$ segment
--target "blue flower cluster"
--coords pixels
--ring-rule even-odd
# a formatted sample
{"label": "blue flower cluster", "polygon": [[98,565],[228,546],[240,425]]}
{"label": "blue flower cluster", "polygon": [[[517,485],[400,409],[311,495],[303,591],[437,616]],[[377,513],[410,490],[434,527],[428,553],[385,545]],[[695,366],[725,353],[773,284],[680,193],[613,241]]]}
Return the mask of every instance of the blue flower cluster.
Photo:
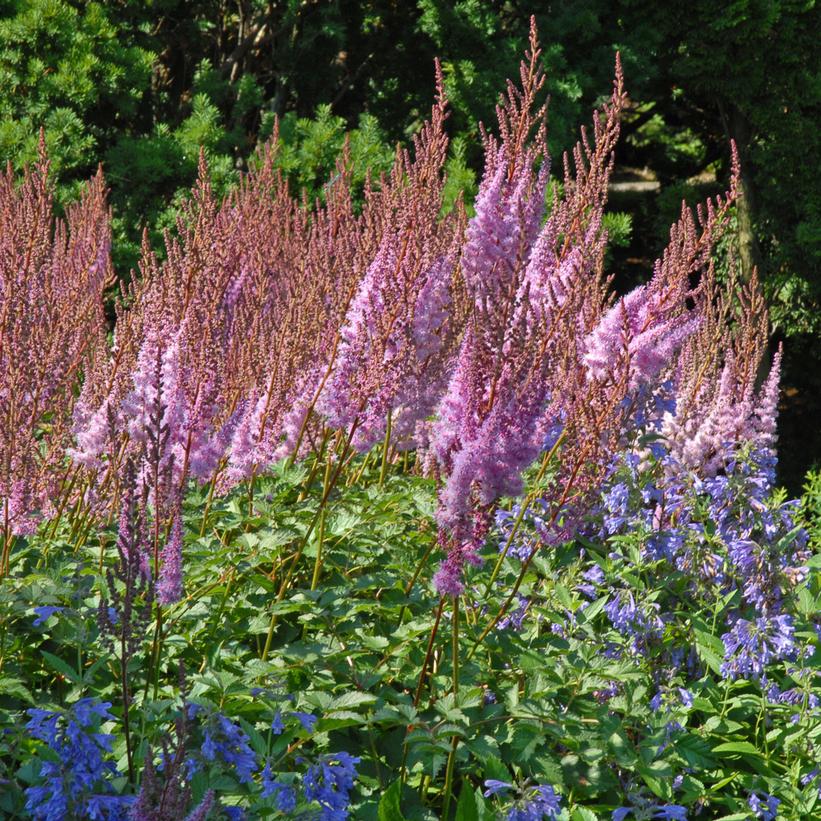
{"label": "blue flower cluster", "polygon": [[[356,764],[361,760],[344,752],[323,754],[318,757],[301,755],[291,763],[307,766],[301,780],[297,773],[274,770],[274,759],[265,759],[264,766],[252,748],[249,736],[240,726],[210,706],[190,702],[187,708],[188,719],[200,718],[203,740],[199,753],[187,759],[189,777],[207,762],[235,775],[239,783],[251,785],[260,782],[260,797],[271,800],[279,812],[288,815],[296,812],[299,804],[319,804],[319,811],[309,816],[320,821],[345,821],[348,817],[352,789],[357,778]],[[277,706],[270,723],[270,732],[275,737],[289,731],[289,739],[304,738],[301,733],[312,733],[318,720],[315,714],[298,710],[285,711]],[[240,807],[221,807],[232,820],[244,817]],[[271,692],[256,688],[251,694],[273,696]],[[285,695],[285,700],[293,702],[293,696]],[[280,768],[284,763],[282,759],[277,759]]]}
{"label": "blue flower cluster", "polygon": [[650,707],[655,713],[663,710],[668,713],[679,707],[683,707],[689,709],[693,704],[693,698],[691,693],[687,689],[680,687],[661,687],[654,697],[650,701]]}
{"label": "blue flower cluster", "polygon": [[484,796],[506,796],[509,791],[515,791],[512,804],[507,808],[505,817],[506,821],[543,821],[557,818],[561,812],[561,798],[551,785],[531,785],[520,788],[516,788],[513,784],[495,779],[485,780],[485,787]]}
{"label": "blue flower cluster", "polygon": [[674,804],[665,804],[663,805],[652,805],[640,808],[636,807],[622,807],[613,811],[612,816],[612,821],[621,821],[631,815],[637,821],[644,819],[655,821],[687,821],[687,812],[685,806]]}
{"label": "blue flower cluster", "polygon": [[[250,745],[250,739],[240,726],[218,712],[212,712],[207,717],[204,724],[204,740],[201,748],[202,758],[209,763],[222,762],[235,772],[240,783],[253,784],[253,776],[258,767],[257,758]],[[188,718],[192,719],[205,709],[197,704],[188,704]],[[200,762],[195,759],[190,759],[189,772],[194,772],[200,768]]]}
{"label": "blue flower cluster", "polygon": [[639,653],[643,652],[647,644],[651,639],[660,637],[664,629],[664,624],[659,615],[659,605],[653,602],[642,601],[637,603],[632,591],[626,590],[617,591],[604,609],[614,628],[623,635],[632,639],[632,649]]}
{"label": "blue flower cluster", "polygon": [[530,606],[530,600],[521,594],[518,594],[518,604],[516,608],[509,611],[507,615],[500,620],[497,626],[497,630],[511,630],[515,632],[521,631]]}
{"label": "blue flower cluster", "polygon": [[760,797],[758,793],[754,792],[749,795],[748,804],[757,819],[761,821],[775,821],[780,803],[779,799],[771,795],[764,794]]}
{"label": "blue flower cluster", "polygon": [[268,798],[273,797],[276,808],[280,811],[286,814],[292,812],[296,808],[297,800],[296,791],[292,785],[283,781],[278,780],[271,768],[270,762],[267,762],[261,774],[262,786],[262,798]]}
{"label": "blue flower cluster", "polygon": [[321,806],[319,821],[347,821],[350,801],[350,792],[357,778],[356,764],[360,761],[360,757],[352,756],[345,752],[339,752],[319,757],[318,761],[309,767],[303,778],[304,794],[307,801],[315,801]]}
{"label": "blue flower cluster", "polygon": [[30,719],[26,726],[28,733],[34,738],[45,743],[51,752],[49,759],[42,762],[38,774],[42,782],[26,789],[26,809],[35,821],[64,821],[69,818],[82,818],[91,821],[124,821],[133,797],[116,795],[110,779],[119,775],[117,768],[106,756],[111,752],[112,735],[98,732],[101,722],[114,718],[109,712],[110,704],[85,697],[66,711],[28,710]]}
{"label": "blue flower cluster", "polygon": [[722,636],[725,649],[725,660],[721,669],[722,675],[728,678],[751,677],[761,678],[767,665],[775,661],[794,658],[799,649],[795,642],[792,618],[788,615],[770,617],[761,617],[753,621],[738,618],[731,630]]}
{"label": "blue flower cluster", "polygon": [[[795,640],[792,622],[783,605],[790,591],[807,577],[807,533],[796,524],[797,501],[782,501],[772,493],[775,461],[770,453],[740,448],[721,474],[705,478],[676,464],[661,443],[655,441],[652,456],[624,453],[615,460],[589,520],[589,535],[605,539],[616,537],[610,559],[633,561],[619,552],[619,539],[628,537],[641,545],[641,561],[650,569],[659,561],[659,573],[671,568],[690,580],[691,592],[707,602],[738,589],[741,594],[741,610],[733,616],[723,637],[726,651],[721,673],[728,678],[747,677],[760,678],[769,663],[794,658],[802,651]],[[604,609],[617,631],[634,639],[634,649],[641,652],[649,639],[659,635],[667,618],[645,602],[637,603],[631,591],[617,590]],[[583,574],[583,583],[576,588],[589,599],[607,592],[601,567],[595,565]]]}

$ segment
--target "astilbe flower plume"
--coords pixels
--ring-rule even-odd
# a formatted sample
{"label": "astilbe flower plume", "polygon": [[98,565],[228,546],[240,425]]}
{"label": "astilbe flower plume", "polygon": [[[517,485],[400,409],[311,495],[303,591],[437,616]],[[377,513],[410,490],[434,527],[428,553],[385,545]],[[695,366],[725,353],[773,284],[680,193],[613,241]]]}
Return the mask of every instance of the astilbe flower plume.
{"label": "astilbe flower plume", "polygon": [[687,339],[702,325],[705,296],[714,280],[712,256],[716,244],[728,224],[730,207],[738,195],[738,171],[737,157],[734,150],[731,185],[724,197],[709,200],[694,214],[683,202],[680,219],[671,226],[669,242],[660,259],[655,262],[653,276],[649,283],[639,286],[613,305],[586,339],[585,363],[591,377],[601,380],[611,377],[622,356],[628,360],[630,376],[629,389],[634,393],[641,385],[655,387],[658,376],[675,365],[677,355]]}
{"label": "astilbe flower plume", "polygon": [[[376,239],[363,229],[363,217],[354,214],[351,190],[351,172],[348,154],[344,152],[338,163],[337,172],[325,189],[325,202],[317,202],[312,209],[291,199],[282,180],[274,184],[252,175],[238,199],[238,207],[256,214],[259,185],[271,186],[276,195],[267,199],[280,204],[277,213],[272,216],[283,229],[273,239],[272,248],[258,251],[259,258],[272,261],[249,280],[237,308],[248,331],[237,358],[237,372],[245,374],[236,399],[237,425],[229,446],[226,484],[252,476],[256,470],[287,456],[311,450],[322,430],[313,411],[330,373],[340,340],[339,331],[365,262],[375,251]],[[270,151],[276,151],[276,135]]]}
{"label": "astilbe flower plume", "polygon": [[711,356],[715,356],[716,332],[726,334],[724,324],[715,322],[711,316],[717,285],[712,253],[728,224],[730,209],[738,195],[738,164],[734,149],[730,188],[723,197],[709,200],[694,213],[684,204],[678,221],[671,226],[669,244],[654,265],[654,273],[649,283],[639,286],[614,304],[585,338],[582,358],[590,381],[602,387],[622,382],[622,394],[618,418],[611,427],[616,435],[612,442],[611,455],[621,448],[634,429],[637,415],[646,414],[646,407],[656,401],[665,383],[672,380],[668,393],[680,401],[682,375],[688,372],[687,361],[700,340],[709,340]]}
{"label": "astilbe flower plume", "polygon": [[133,780],[134,772],[130,727],[131,684],[128,673],[129,663],[144,642],[146,629],[150,620],[154,595],[154,585],[150,575],[145,545],[147,538],[144,528],[144,513],[136,492],[136,481],[133,463],[126,464],[124,489],[117,541],[117,562],[106,570],[108,596],[101,596],[98,611],[98,621],[101,639],[110,652],[116,652],[119,662],[119,680],[123,711],[123,719],[129,775]]}
{"label": "astilbe flower plume", "polygon": [[565,195],[554,191],[552,212],[540,231],[548,175],[543,110],[534,103],[543,83],[534,23],[527,60],[521,66],[521,89],[510,83],[503,104],[497,109],[501,140],[485,135],[485,171],[460,260],[472,309],[453,374],[441,402],[431,436],[430,454],[444,480],[437,516],[440,542],[448,554],[434,581],[440,593],[455,594],[461,591],[461,570],[465,562],[473,562],[488,524],[491,506],[500,496],[517,494],[522,488],[521,472],[533,461],[558,420],[577,410],[578,400],[560,400],[578,366],[569,369],[566,351],[598,309],[601,265],[605,239],[600,222],[618,126],[618,114],[624,102],[619,67],[614,93],[602,120],[595,119],[595,147],[591,147],[585,135],[574,153],[575,175],[566,161]]}
{"label": "astilbe flower plume", "polygon": [[32,532],[42,514],[49,514],[66,478],[63,460],[70,437],[70,423],[76,384],[104,330],[102,295],[111,273],[109,212],[102,172],[98,173],[84,189],[80,201],[67,207],[65,221],[54,219],[53,187],[49,179],[49,166],[41,134],[39,159],[34,166],[25,170],[19,187],[11,165],[0,176],[0,381],[0,522],[3,538],[0,562],[0,575],[8,571],[12,535]]}
{"label": "astilbe flower plume", "polygon": [[186,766],[186,743],[189,735],[187,718],[184,711],[175,718],[175,734],[173,740],[167,736],[162,736],[159,763],[155,765],[153,752],[150,747],[146,754],[140,789],[130,810],[129,821],[179,821],[184,817],[189,821],[205,818],[214,802],[214,794],[210,790],[186,817],[185,812],[191,801],[191,787],[188,781]]}
{"label": "astilbe flower plume", "polygon": [[160,604],[171,604],[181,600],[183,593],[183,573],[182,562],[183,528],[181,513],[178,508],[172,515],[168,537],[165,544],[160,553],[160,571],[156,586],[157,599]]}
{"label": "astilbe flower plume", "polygon": [[739,444],[747,442],[759,450],[774,453],[781,352],[776,352],[768,375],[759,388],[757,383],[767,346],[767,314],[755,272],[746,282],[739,282],[735,266],[731,265],[727,284],[720,289],[712,275],[703,280],[703,317],[700,329],[687,340],[675,365],[676,410],[666,415],[661,431],[670,443],[676,462],[687,468],[695,469],[706,476],[715,475],[725,467]]}
{"label": "astilbe flower plume", "polygon": [[[231,373],[229,355],[232,326],[231,297],[227,289],[234,272],[234,235],[237,229],[230,219],[228,206],[218,207],[209,183],[207,166],[201,159],[199,180],[178,222],[177,237],[166,236],[166,259],[161,266],[146,240],[140,265],[142,278],[124,297],[131,307],[118,310],[114,344],[105,361],[101,356],[84,384],[74,425],[79,446],[73,454],[76,461],[98,471],[107,461],[105,476],[118,473],[118,461],[126,455],[139,460],[145,469],[151,431],[164,430],[158,469],[173,474],[173,485],[182,490],[190,477],[203,481],[212,478],[226,449],[233,419],[224,410],[227,373]],[[120,437],[113,443],[110,431],[112,425]]]}
{"label": "astilbe flower plume", "polygon": [[141,779],[140,790],[130,812],[129,821],[177,821],[182,818],[190,800],[190,787],[185,780],[184,762],[185,754],[185,741],[184,716],[177,721],[177,739],[173,747],[167,738],[162,738],[162,749],[159,768],[154,765],[154,752],[150,747],[146,753]]}
{"label": "astilbe flower plume", "polygon": [[437,63],[437,100],[430,119],[414,139],[413,152],[398,150],[390,176],[383,177],[378,188],[366,191],[364,219],[379,233],[378,250],[362,276],[339,333],[339,343],[331,372],[316,406],[332,427],[346,429],[356,424],[352,444],[362,452],[384,437],[389,413],[395,415],[400,439],[414,432],[416,423],[432,413],[437,379],[448,359],[444,344],[462,329],[453,326],[460,314],[452,309],[458,241],[462,230],[460,207],[441,217],[445,179],[443,171],[448,143],[444,128],[446,109],[442,77]]}

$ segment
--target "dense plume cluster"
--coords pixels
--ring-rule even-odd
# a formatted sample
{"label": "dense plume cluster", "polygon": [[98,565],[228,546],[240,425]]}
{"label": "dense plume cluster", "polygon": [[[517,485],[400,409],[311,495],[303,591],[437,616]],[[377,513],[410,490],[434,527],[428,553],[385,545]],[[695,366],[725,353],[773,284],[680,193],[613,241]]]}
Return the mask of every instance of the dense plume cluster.
{"label": "dense plume cluster", "polygon": [[[574,816],[588,799],[617,818],[682,819],[729,783],[714,754],[748,749],[741,733],[757,690],[762,712],[747,727],[770,758],[770,706],[803,730],[821,717],[814,662],[821,630],[806,511],[774,490],[781,351],[768,352],[768,317],[755,274],[738,276],[728,235],[741,185],[735,149],[728,189],[693,212],[684,205],[649,281],[619,297],[605,271],[607,194],[626,96],[617,57],[613,89],[557,172],[548,155],[541,56],[534,27],[517,83],[510,82],[496,109],[498,128],[481,131],[485,167],[471,217],[460,199],[447,205],[448,109],[440,66],[430,117],[388,172],[357,187],[347,148],[318,200],[294,197],[278,168],[279,135],[261,147],[235,190],[218,198],[203,153],[197,181],[160,253],[145,239],[138,273],[109,300],[115,317],[108,323],[102,296],[112,283],[106,187],[99,173],[61,220],[55,220],[45,155],[16,182],[10,170],[0,177],[0,578],[19,560],[0,654],[17,651],[13,631],[30,617],[43,647],[62,648],[82,620],[75,665],[48,650],[4,678],[11,698],[42,699],[52,685],[61,702],[28,711],[28,724],[4,731],[1,753],[29,761],[18,801],[34,819],[243,819],[248,812],[341,821],[376,805],[379,817],[411,790],[434,813],[436,772],[443,772],[442,818],[462,781],[457,816],[485,798],[509,821]],[[483,691],[463,727],[483,727],[480,746],[442,717],[441,683],[450,673],[452,704]],[[757,818],[775,818],[780,804],[768,780],[744,776],[742,801]],[[373,730],[391,747],[403,733],[402,773],[386,790]],[[531,772],[519,746],[541,740],[546,770]],[[62,707],[99,679],[120,704],[84,698]],[[55,571],[48,554],[70,548],[75,579]],[[813,764],[800,783],[817,792],[817,748],[810,745],[800,755]],[[188,693],[181,674],[183,657],[196,660],[195,684]],[[494,569],[484,577],[470,569],[498,547]],[[596,785],[570,759],[592,764],[608,780]],[[535,647],[547,651],[551,683],[537,673]],[[479,749],[490,768],[454,770]],[[663,796],[644,775],[651,771],[672,776]],[[168,684],[169,660],[181,663],[174,699]],[[335,745],[364,731],[371,748]],[[98,591],[97,623],[87,619],[89,591]],[[453,642],[450,662],[435,642],[447,630]],[[488,722],[513,734],[485,742]],[[552,549],[550,558],[528,571],[539,550]],[[433,523],[422,511],[436,489]],[[102,730],[122,725],[124,745]],[[158,722],[173,711],[174,735]],[[94,663],[85,639],[105,653]],[[430,623],[427,645],[412,640]],[[434,597],[413,587],[431,581]]]}
{"label": "dense plume cluster", "polygon": [[79,202],[67,208],[64,220],[55,219],[53,191],[48,175],[49,166],[41,134],[39,159],[18,185],[10,165],[0,176],[0,419],[0,523],[3,535],[0,574],[8,572],[11,537],[32,532],[41,516],[54,513],[52,501],[60,496],[65,473],[65,450],[70,443],[75,389],[104,326],[102,295],[112,273],[110,262],[110,216],[101,172],[86,185]]}
{"label": "dense plume cluster", "polygon": [[461,203],[444,213],[447,108],[440,69],[432,113],[408,150],[397,149],[392,172],[366,184],[360,201],[355,200],[347,151],[317,202],[294,198],[277,169],[278,135],[263,146],[237,188],[220,201],[212,191],[204,157],[198,180],[160,259],[145,241],[139,275],[121,294],[112,334],[105,325],[101,297],[110,272],[108,213],[100,174],[62,224],[54,222],[45,158],[16,187],[10,171],[0,181],[3,256],[0,265],[0,389],[0,499],[6,564],[14,537],[31,529],[63,490],[89,519],[116,514],[123,504],[141,507],[141,533],[132,540],[160,604],[171,604],[183,595],[181,503],[188,482],[210,483],[218,493],[254,477],[278,460],[334,450],[340,460],[382,442],[386,457],[411,448],[440,485],[437,519],[444,560],[434,580],[440,594],[460,593],[465,563],[477,562],[499,498],[521,493],[525,469],[541,456],[543,470],[556,452],[548,494],[539,501],[542,545],[566,539],[580,527],[620,454],[642,452],[637,433],[652,416],[654,432],[669,444],[668,474],[691,470],[705,478],[720,475],[742,442],[773,452],[780,355],[760,385],[768,322],[755,279],[742,283],[717,275],[713,255],[738,192],[736,167],[728,193],[693,213],[685,207],[650,281],[617,300],[603,271],[607,239],[603,216],[625,95],[619,63],[612,93],[551,184],[540,55],[534,27],[518,84],[510,83],[497,108],[498,134],[482,130],[485,165],[474,214],[468,221]]}

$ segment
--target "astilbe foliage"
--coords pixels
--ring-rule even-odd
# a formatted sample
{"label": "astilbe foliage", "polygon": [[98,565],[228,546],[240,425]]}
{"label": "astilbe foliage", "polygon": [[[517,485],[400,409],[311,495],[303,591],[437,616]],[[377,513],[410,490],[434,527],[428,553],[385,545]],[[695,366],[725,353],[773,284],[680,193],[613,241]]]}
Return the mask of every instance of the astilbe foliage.
{"label": "astilbe foliage", "polygon": [[67,207],[65,220],[56,220],[48,164],[41,135],[39,161],[25,171],[19,186],[10,167],[0,177],[0,419],[0,516],[2,520],[3,544],[0,574],[7,572],[12,534],[30,533],[42,515],[53,513],[51,500],[59,496],[61,483],[65,479],[64,456],[70,441],[70,419],[79,377],[105,328],[101,297],[110,274],[110,215],[106,200],[106,190],[101,171],[86,185],[79,202]]}

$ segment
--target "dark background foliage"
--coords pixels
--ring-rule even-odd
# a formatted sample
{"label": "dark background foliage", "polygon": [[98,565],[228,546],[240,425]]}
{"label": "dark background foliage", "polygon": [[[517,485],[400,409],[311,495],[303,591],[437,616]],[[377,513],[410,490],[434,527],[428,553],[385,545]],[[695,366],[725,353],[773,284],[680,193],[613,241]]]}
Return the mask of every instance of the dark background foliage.
{"label": "dark background foliage", "polygon": [[102,162],[110,187],[115,220],[115,263],[123,279],[135,264],[144,227],[157,247],[163,230],[174,226],[175,209],[195,177],[199,147],[204,145],[217,189],[229,187],[279,116],[285,146],[279,161],[296,187],[318,195],[349,129],[360,180],[368,167],[377,172],[389,164],[395,142],[406,142],[428,111],[432,97],[434,57],[441,59],[452,110],[452,188],[474,192],[480,157],[477,122],[493,122],[493,108],[505,77],[514,75],[526,41],[529,14],[536,13],[550,93],[550,140],[556,164],[598,98],[610,90],[615,50],[621,51],[631,103],[624,127],[612,193],[613,270],[625,288],[646,277],[684,198],[694,203],[726,181],[730,139],[736,140],[742,161],[744,198],[737,211],[737,260],[746,273],[757,266],[770,304],[776,340],[787,342],[782,428],[782,480],[797,490],[807,467],[821,460],[821,354],[818,343],[821,311],[821,176],[816,172],[821,146],[821,53],[817,45],[821,8],[812,0],[694,0],[683,5],[635,0],[568,0],[560,3],[489,0],[115,0],[103,4],[64,0],[0,0],[0,157],[19,167],[35,157],[39,127],[43,126],[63,202]]}

